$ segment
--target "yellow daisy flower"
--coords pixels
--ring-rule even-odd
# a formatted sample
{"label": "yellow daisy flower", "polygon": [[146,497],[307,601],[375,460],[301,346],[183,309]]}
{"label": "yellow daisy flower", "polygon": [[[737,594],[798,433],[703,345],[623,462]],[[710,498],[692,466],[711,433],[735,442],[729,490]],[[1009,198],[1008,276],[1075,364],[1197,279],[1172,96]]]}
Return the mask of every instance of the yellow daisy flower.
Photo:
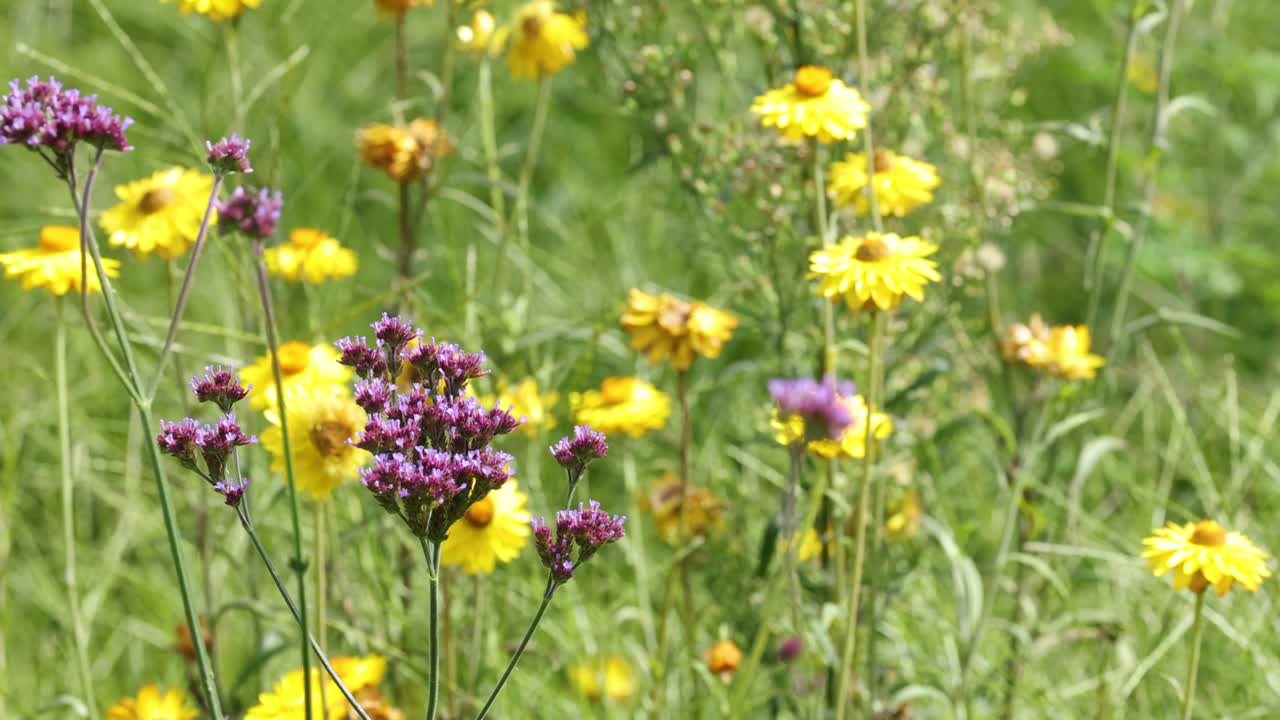
{"label": "yellow daisy flower", "polygon": [[466,575],[487,575],[493,572],[498,562],[510,563],[529,542],[531,516],[526,509],[527,495],[519,491],[516,480],[512,479],[471,506],[463,516],[453,524],[446,539],[441,546],[441,562],[445,565],[460,566]]}
{"label": "yellow daisy flower", "polygon": [[[288,393],[286,406],[293,468],[298,487],[316,500],[326,500],[338,485],[357,476],[357,471],[370,457],[367,452],[349,443],[365,425],[368,416],[342,387],[328,387]],[[278,413],[274,408],[263,413],[272,426],[262,434],[261,444],[272,456],[271,470],[277,472],[285,471],[283,440]]]}
{"label": "yellow daisy flower", "polygon": [[1143,540],[1145,548],[1142,553],[1154,575],[1158,577],[1172,570],[1175,589],[1189,589],[1197,594],[1212,584],[1218,596],[1224,596],[1237,582],[1252,592],[1256,592],[1263,579],[1272,575],[1266,564],[1267,555],[1243,534],[1229,531],[1215,521],[1207,519],[1182,525],[1171,522],[1165,527],[1153,530],[1153,535]]}
{"label": "yellow daisy flower", "polygon": [[381,170],[398,183],[406,184],[421,178],[431,170],[436,160],[448,156],[453,150],[446,132],[433,120],[417,118],[407,126],[372,124],[361,129],[356,137],[362,163]]}
{"label": "yellow daisy flower", "polygon": [[375,4],[378,10],[384,13],[397,16],[402,15],[412,7],[427,6],[432,5],[432,0],[375,0]]}
{"label": "yellow daisy flower", "polygon": [[616,703],[627,703],[635,693],[636,685],[631,666],[622,656],[614,655],[604,659],[574,665],[570,669],[570,677],[575,688],[591,702],[596,703],[606,698]]}
{"label": "yellow daisy flower", "polygon": [[637,289],[631,289],[627,308],[621,319],[622,328],[631,335],[630,347],[634,350],[645,353],[650,362],[658,363],[667,358],[675,370],[688,370],[696,356],[701,355],[710,358],[718,357],[738,324],[737,317],[698,301],[686,302],[665,293],[656,297]]}
{"label": "yellow daisy flower", "polygon": [[[212,188],[214,176],[191,169],[174,167],[115,188],[115,193],[121,202],[103,213],[100,221],[112,246],[124,246],[144,259],[153,253],[163,259],[170,260],[185,254],[196,240]],[[210,220],[211,226],[216,225],[218,214],[214,210]]]}
{"label": "yellow daisy flower", "polygon": [[477,10],[473,15],[471,22],[467,25],[458,27],[456,31],[457,38],[464,50],[478,55],[493,54],[499,49],[495,42],[496,38],[496,22],[494,16],[485,10]]}
{"label": "yellow daisy flower", "polygon": [[[259,695],[258,703],[245,713],[244,720],[305,720],[305,696],[304,673],[300,670],[293,670],[285,674],[275,683],[270,691]],[[348,657],[337,657],[330,659],[334,669],[352,693],[359,695],[364,691],[375,688],[382,681],[386,665],[385,660],[377,655],[362,658]],[[321,669],[316,668],[311,671],[310,681],[313,703],[319,704],[321,696],[321,682],[324,681],[324,697],[328,700],[324,709],[324,720],[343,720],[347,718],[348,706],[337,686]]]}
{"label": "yellow daisy flower", "polygon": [[[885,216],[903,217],[916,208],[933,200],[932,191],[941,183],[934,165],[884,150],[877,150],[874,156],[872,181],[879,212]],[[868,181],[866,153],[848,154],[845,161],[832,163],[827,192],[839,206],[852,206],[859,217],[870,211],[865,190]]]}
{"label": "yellow daisy flower", "polygon": [[[828,459],[861,458],[865,456],[865,424],[868,414],[865,398],[859,394],[841,397],[839,401],[848,410],[853,421],[844,431],[838,439],[822,438],[808,442],[806,449],[809,453]],[[791,415],[783,419],[775,407],[771,419],[771,426],[777,433],[775,437],[778,443],[788,447],[806,436],[803,418],[798,415]],[[873,438],[880,441],[886,438],[893,432],[893,424],[889,415],[875,411],[871,416]]]}
{"label": "yellow daisy flower", "polygon": [[523,6],[517,13],[513,29],[514,39],[509,54],[509,63],[512,73],[518,77],[537,79],[557,73],[574,61],[576,51],[587,47],[588,39],[585,29],[585,17],[569,15],[557,12],[555,4],[549,0],[537,0]]}
{"label": "yellow daisy flower", "polygon": [[[20,277],[22,287],[27,290],[44,287],[54,294],[60,296],[70,291],[79,291],[81,287],[82,255],[78,228],[67,226],[47,226],[41,229],[37,248],[0,254],[0,263],[5,269],[5,277]],[[87,265],[86,282],[89,292],[101,292],[101,287],[91,258]],[[118,277],[119,261],[108,258],[102,258],[103,267],[108,277]]]}
{"label": "yellow daisy flower", "polygon": [[922,514],[919,492],[911,490],[898,497],[890,506],[888,515],[883,526],[885,537],[892,542],[902,542],[913,538],[918,534],[921,522]]}
{"label": "yellow daisy flower", "polygon": [[352,276],[357,270],[357,259],[355,253],[321,230],[312,228],[300,228],[292,231],[288,242],[265,250],[264,258],[269,272],[274,276],[290,281],[303,281],[316,284],[328,279],[340,279]]}
{"label": "yellow daisy flower", "polygon": [[[184,16],[193,12],[209,17],[214,22],[222,22],[236,18],[247,9],[255,9],[261,6],[262,0],[177,0],[180,11]],[[171,0],[160,0],[165,4]]]}
{"label": "yellow daisy flower", "polygon": [[851,309],[876,308],[886,311],[897,306],[905,295],[922,302],[924,297],[923,288],[929,282],[942,279],[936,270],[937,263],[928,259],[938,248],[916,236],[901,237],[893,233],[868,232],[864,237],[847,236],[834,246],[814,251],[810,257],[810,278],[819,278],[818,294],[834,302],[843,297]]}
{"label": "yellow daisy flower", "polygon": [[652,515],[658,536],[665,542],[673,544],[681,542],[682,504],[686,506],[684,521],[691,537],[704,537],[721,531],[725,528],[724,513],[724,503],[714,493],[703,487],[689,486],[682,501],[680,482],[674,472],[668,471],[658,478],[639,503],[642,510]]}
{"label": "yellow daisy flower", "polygon": [[670,397],[652,385],[633,377],[609,377],[604,380],[600,389],[570,394],[570,407],[577,424],[588,425],[593,429],[607,434],[624,433],[632,437],[640,437],[648,432],[663,428],[671,412]]}
{"label": "yellow daisy flower", "polygon": [[1074,326],[1053,326],[1044,347],[1044,356],[1033,359],[1032,364],[1045,369],[1054,376],[1070,380],[1094,379],[1098,369],[1105,365],[1105,359],[1100,356],[1089,352],[1091,341],[1088,327],[1084,325]]}
{"label": "yellow daisy flower", "polygon": [[540,393],[536,380],[528,378],[513,386],[505,380],[499,381],[497,394],[480,396],[476,399],[482,404],[489,407],[511,408],[510,413],[517,418],[524,417],[526,422],[517,429],[530,438],[537,438],[543,431],[553,428],[556,423],[553,410],[559,399],[559,393],[552,391]]}
{"label": "yellow daisy flower", "polygon": [[[336,348],[328,344],[319,344],[312,346],[300,341],[289,341],[281,344],[278,349],[281,372],[286,391],[323,389],[335,386],[344,387],[352,376],[351,370],[337,362],[340,356]],[[276,407],[276,389],[270,355],[265,353],[239,372],[243,382],[254,387],[249,396],[251,407],[261,410]]]}
{"label": "yellow daisy flower", "polygon": [[199,715],[199,710],[189,702],[184,691],[178,688],[172,688],[162,693],[158,685],[150,684],[140,688],[137,696],[123,698],[107,710],[107,720],[196,720]]}
{"label": "yellow daisy flower", "polygon": [[760,116],[763,127],[776,127],[784,137],[796,140],[814,138],[823,143],[852,139],[858,130],[866,126],[866,115],[870,108],[858,92],[832,76],[832,71],[824,67],[806,65],[797,70],[794,81],[781,88],[771,90],[755,98],[751,111]]}

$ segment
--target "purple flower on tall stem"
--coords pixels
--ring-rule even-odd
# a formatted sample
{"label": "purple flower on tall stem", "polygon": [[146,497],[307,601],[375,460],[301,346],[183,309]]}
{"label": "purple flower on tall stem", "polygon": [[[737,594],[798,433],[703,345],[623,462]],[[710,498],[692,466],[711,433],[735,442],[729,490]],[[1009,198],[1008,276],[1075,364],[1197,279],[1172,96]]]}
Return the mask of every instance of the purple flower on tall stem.
{"label": "purple flower on tall stem", "polygon": [[161,452],[173,456],[185,467],[192,468],[196,467],[196,439],[200,429],[199,425],[194,419],[185,418],[177,422],[160,421],[160,430],[156,438],[157,444]]}
{"label": "purple flower on tall stem", "polygon": [[200,402],[211,402],[215,404],[224,412],[230,412],[235,403],[245,398],[253,386],[242,386],[239,376],[234,374],[231,370],[220,366],[214,367],[206,367],[206,374],[202,376],[196,376],[191,379],[190,384],[192,390]]}
{"label": "purple flower on tall stem", "polygon": [[271,239],[275,234],[283,204],[282,193],[278,191],[272,192],[265,187],[255,192],[247,191],[244,186],[236,188],[228,199],[217,203],[220,226],[227,230],[237,231],[253,240],[264,241]]}
{"label": "purple flower on tall stem", "polygon": [[241,138],[233,132],[229,138],[225,137],[215,143],[206,140],[207,160],[215,173],[220,175],[237,172],[247,174],[254,172],[246,154],[250,146],[250,140],[246,138]]}
{"label": "purple flower on tall stem", "polygon": [[593,460],[604,458],[608,450],[607,438],[603,433],[591,430],[589,426],[575,426],[573,436],[562,438],[548,449],[556,460],[566,471],[571,485],[577,482],[587,467]]}
{"label": "purple flower on tall stem", "polygon": [[840,398],[851,396],[856,392],[852,383],[837,383],[831,376],[820,382],[811,378],[781,379],[769,380],[768,387],[780,415],[784,417],[798,416],[803,420],[806,439],[838,438],[854,421],[848,409],[840,402]]}
{"label": "purple flower on tall stem", "polygon": [[574,571],[587,561],[603,547],[624,538],[625,516],[612,515],[600,509],[600,504],[592,499],[588,504],[579,504],[579,509],[559,511],[555,517],[555,537],[542,517],[536,515],[531,521],[537,553],[550,574],[553,585],[562,584],[572,578]]}
{"label": "purple flower on tall stem", "polygon": [[133,123],[132,119],[118,116],[107,106],[96,104],[97,95],[83,95],[77,89],[65,89],[52,76],[46,83],[32,76],[24,89],[16,78],[10,82],[10,91],[0,102],[0,145],[11,144],[25,146],[41,155],[63,177],[67,176],[76,143],[84,142],[102,150],[128,151],[132,149],[125,135],[125,130]]}
{"label": "purple flower on tall stem", "polygon": [[353,368],[359,377],[366,379],[385,374],[386,370],[385,360],[379,352],[368,345],[365,337],[347,337],[333,343],[340,353],[339,363]]}
{"label": "purple flower on tall stem", "polygon": [[214,489],[225,497],[225,504],[233,508],[239,505],[247,488],[251,482],[249,478],[242,478],[239,482],[228,480],[220,481],[214,484]]}

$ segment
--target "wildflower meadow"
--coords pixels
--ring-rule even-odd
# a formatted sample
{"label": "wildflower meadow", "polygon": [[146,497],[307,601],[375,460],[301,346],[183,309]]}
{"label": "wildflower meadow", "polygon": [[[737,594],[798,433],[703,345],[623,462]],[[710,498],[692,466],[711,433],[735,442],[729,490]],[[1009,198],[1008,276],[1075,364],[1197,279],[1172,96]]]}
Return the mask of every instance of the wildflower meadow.
{"label": "wildflower meadow", "polygon": [[1273,606],[1280,499],[1279,380],[1280,54],[1273,6],[1250,0],[761,0],[6,0],[0,13],[0,241],[0,719],[181,720],[481,720],[485,718],[1132,719],[1280,718],[1280,635]]}

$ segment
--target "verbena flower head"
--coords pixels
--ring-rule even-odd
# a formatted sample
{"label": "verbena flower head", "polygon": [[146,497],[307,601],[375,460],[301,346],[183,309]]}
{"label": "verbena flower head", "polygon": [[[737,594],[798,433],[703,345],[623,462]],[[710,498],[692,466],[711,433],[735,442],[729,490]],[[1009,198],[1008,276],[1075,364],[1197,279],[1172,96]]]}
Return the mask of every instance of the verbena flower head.
{"label": "verbena flower head", "polygon": [[337,240],[321,230],[312,228],[299,228],[291,231],[288,242],[268,248],[263,253],[269,274],[291,282],[301,282],[316,284],[332,279],[343,279],[355,274],[358,263],[356,254]]}
{"label": "verbena flower head", "polygon": [[[194,12],[205,16],[217,23],[227,22],[235,19],[248,9],[255,9],[261,6],[262,0],[176,0],[180,11],[184,16]],[[167,3],[172,0],[160,0]]]}
{"label": "verbena flower head", "polygon": [[197,720],[200,712],[187,697],[185,691],[180,688],[171,688],[165,691],[153,683],[141,688],[136,696],[122,698],[107,710],[107,720]]}
{"label": "verbena flower head", "polygon": [[250,139],[240,137],[233,132],[229,138],[225,137],[214,143],[206,140],[207,160],[215,173],[220,174],[234,173],[238,172],[248,174],[253,172],[247,153],[251,143]]}
{"label": "verbena flower head", "polygon": [[937,263],[928,259],[938,248],[916,236],[902,237],[893,233],[868,232],[862,237],[847,236],[834,246],[814,251],[810,257],[810,278],[819,279],[818,294],[834,302],[843,298],[851,309],[873,309],[888,310],[897,307],[904,295],[923,302],[925,284],[942,279],[936,270]]}
{"label": "verbena flower head", "polygon": [[[41,229],[37,246],[33,248],[0,254],[0,266],[4,267],[6,277],[20,278],[23,289],[45,288],[55,295],[62,296],[69,292],[80,290],[82,275],[82,255],[79,228],[67,226],[47,226]],[[101,285],[95,269],[90,265],[85,276],[88,292],[101,292]],[[108,277],[118,277],[119,261],[109,258],[102,258],[103,268]]]}
{"label": "verbena flower head", "polygon": [[859,394],[845,394],[837,388],[837,399],[846,409],[853,420],[837,438],[823,437],[805,439],[808,434],[804,418],[798,415],[785,415],[775,406],[771,419],[771,426],[776,432],[775,438],[779,444],[790,446],[798,442],[805,442],[807,453],[827,459],[862,458],[865,454],[865,423],[871,421],[872,440],[883,440],[893,433],[893,423],[890,417],[881,411],[870,412],[863,396]]}
{"label": "verbena flower head", "polygon": [[514,560],[528,543],[531,532],[530,515],[526,508],[527,496],[518,489],[516,480],[512,479],[471,505],[449,530],[448,538],[441,544],[441,563],[446,566],[460,566],[465,575],[490,575],[499,563],[508,563]]}
{"label": "verbena flower head", "polygon": [[866,116],[870,109],[858,91],[845,85],[838,79],[834,78],[830,69],[818,66],[803,66],[797,71],[793,82],[767,92],[755,98],[751,111],[760,116],[763,127],[775,127],[786,138],[797,140],[814,138],[823,143],[852,139],[858,130],[866,126]]}
{"label": "verbena flower head", "polygon": [[225,480],[228,461],[235,449],[257,442],[256,438],[244,434],[233,413],[226,413],[213,425],[201,425],[191,418],[185,418],[175,423],[161,420],[156,442],[162,452],[172,456],[188,469],[199,470],[197,458],[203,461],[205,467],[204,474],[207,481],[214,484]]}
{"label": "verbena flower head", "polygon": [[418,118],[406,126],[372,124],[362,128],[356,136],[362,164],[382,170],[397,183],[406,184],[417,180],[431,171],[436,161],[448,156],[453,149],[446,132],[433,120]]}
{"label": "verbena flower head", "polygon": [[[144,260],[153,254],[165,260],[172,260],[185,254],[195,243],[215,178],[211,174],[180,167],[173,167],[158,171],[147,177],[116,187],[115,193],[120,202],[102,214],[101,225],[107,233],[111,245],[127,248]],[[211,217],[211,222],[216,222],[216,214]]]}
{"label": "verbena flower head", "polygon": [[656,363],[667,359],[675,370],[687,370],[698,355],[710,358],[718,357],[738,324],[737,318],[728,313],[711,307],[699,301],[685,302],[665,293],[655,296],[633,288],[629,293],[628,306],[621,319],[622,328],[631,335],[631,348],[646,354],[650,362]]}
{"label": "verbena flower head", "polygon": [[191,379],[190,384],[192,390],[200,402],[211,402],[218,406],[223,412],[230,412],[233,406],[248,395],[253,386],[245,386],[241,384],[240,377],[231,370],[220,366],[206,367],[206,373],[202,376],[196,376]]}
{"label": "verbena flower head", "polygon": [[1172,570],[1175,589],[1188,589],[1199,594],[1212,584],[1218,596],[1224,596],[1237,582],[1250,592],[1256,592],[1263,579],[1272,575],[1266,563],[1267,554],[1241,533],[1230,531],[1215,521],[1207,519],[1182,525],[1171,522],[1165,527],[1153,530],[1153,535],[1144,539],[1142,555],[1155,576],[1159,577]]}
{"label": "verbena flower head", "polygon": [[520,8],[510,31],[513,37],[509,55],[509,63],[513,75],[534,80],[558,73],[574,61],[576,51],[586,48],[588,44],[584,16],[571,16],[557,11],[555,3],[548,0],[535,0]]}
{"label": "verbena flower head", "polygon": [[82,142],[100,149],[124,152],[132,149],[125,136],[125,131],[133,122],[132,118],[120,118],[107,106],[97,104],[95,95],[83,96],[77,89],[65,89],[52,77],[46,82],[32,76],[23,88],[19,80],[10,80],[10,91],[0,102],[0,145],[21,145],[39,153],[54,166],[61,177],[69,171],[73,152],[77,144]]}
{"label": "verbena flower head", "polygon": [[[362,482],[383,509],[401,518],[414,535],[441,543],[470,511],[476,524],[486,517],[486,499],[510,480],[512,457],[489,446],[497,437],[514,431],[521,422],[502,408],[487,408],[466,394],[468,380],[486,375],[484,354],[463,352],[456,346],[434,341],[422,343],[419,331],[403,318],[385,315],[373,325],[375,344],[370,346],[365,338],[347,338],[337,343],[341,363],[352,367],[361,378],[353,392],[353,401],[368,409],[368,420],[351,444],[374,455],[372,464],[360,472]],[[396,383],[403,365],[411,365],[422,381],[403,388]]]}
{"label": "verbena flower head", "polygon": [[576,423],[590,426],[607,434],[623,433],[632,437],[640,437],[648,432],[662,429],[671,414],[671,398],[651,384],[634,377],[609,377],[603,381],[600,389],[570,394],[570,406]]}
{"label": "verbena flower head", "polygon": [[848,409],[840,400],[842,396],[854,395],[854,389],[851,383],[838,383],[832,378],[821,381],[810,378],[776,379],[769,381],[768,388],[780,416],[787,422],[793,417],[801,419],[804,429],[803,440],[836,439],[854,422]]}
{"label": "verbena flower head", "polygon": [[560,585],[571,579],[576,569],[586,562],[604,546],[620,540],[624,535],[625,516],[611,515],[600,509],[600,504],[593,500],[586,504],[579,503],[579,509],[559,511],[556,516],[554,537],[544,518],[535,516],[531,522],[538,554],[544,565],[549,571],[553,584]]}
{"label": "verbena flower head", "polygon": [[592,461],[605,457],[608,450],[606,437],[603,433],[591,430],[590,426],[575,426],[573,437],[564,437],[548,449],[558,463],[567,470],[572,481],[576,481]]}
{"label": "verbena flower head", "polygon": [[225,201],[219,201],[217,205],[221,227],[225,230],[237,231],[251,239],[264,241],[274,237],[283,204],[283,197],[280,191],[273,192],[264,187],[253,193],[242,186],[237,188]]}
{"label": "verbena flower head", "polygon": [[878,211],[885,216],[903,217],[918,207],[932,201],[932,191],[941,183],[934,165],[881,149],[875,152],[869,179],[866,153],[848,154],[843,162],[832,163],[827,191],[839,206],[852,207],[858,216],[866,215],[870,211],[865,187],[870,181],[877,203]]}
{"label": "verbena flower head", "polygon": [[224,496],[225,504],[231,507],[238,506],[251,481],[249,478],[243,478],[239,481],[225,480],[214,483],[214,489]]}

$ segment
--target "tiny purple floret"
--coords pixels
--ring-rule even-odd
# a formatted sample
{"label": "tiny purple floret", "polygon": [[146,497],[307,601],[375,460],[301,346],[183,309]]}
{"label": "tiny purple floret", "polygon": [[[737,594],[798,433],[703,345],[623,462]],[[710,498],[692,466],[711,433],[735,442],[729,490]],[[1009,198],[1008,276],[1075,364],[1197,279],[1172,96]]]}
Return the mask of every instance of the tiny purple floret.
{"label": "tiny purple floret", "polygon": [[779,412],[784,416],[798,415],[803,419],[807,439],[838,438],[854,421],[846,407],[840,402],[841,398],[853,395],[855,390],[851,383],[838,383],[831,377],[821,382],[811,378],[781,379],[769,380],[768,387]]}
{"label": "tiny purple floret", "polygon": [[247,174],[254,172],[246,154],[250,146],[250,140],[246,138],[241,138],[233,132],[229,138],[224,137],[216,143],[206,140],[206,147],[208,152],[207,160],[216,174],[224,174],[237,172]]}
{"label": "tiny purple floret", "polygon": [[569,472],[575,481],[592,461],[605,457],[608,450],[606,437],[603,433],[591,430],[589,426],[575,426],[573,436],[563,438],[549,448],[556,461]]}
{"label": "tiny purple floret", "polygon": [[219,366],[211,366],[206,368],[206,375],[193,377],[190,382],[192,390],[200,402],[211,402],[217,405],[224,413],[230,412],[235,403],[247,396],[252,387],[242,385],[239,376],[234,374],[232,370]]}
{"label": "tiny purple floret", "polygon": [[266,187],[252,193],[242,186],[236,188],[227,200],[218,202],[219,223],[224,229],[237,231],[252,239],[267,240],[274,236],[283,204],[282,193],[278,191],[272,192]]}

